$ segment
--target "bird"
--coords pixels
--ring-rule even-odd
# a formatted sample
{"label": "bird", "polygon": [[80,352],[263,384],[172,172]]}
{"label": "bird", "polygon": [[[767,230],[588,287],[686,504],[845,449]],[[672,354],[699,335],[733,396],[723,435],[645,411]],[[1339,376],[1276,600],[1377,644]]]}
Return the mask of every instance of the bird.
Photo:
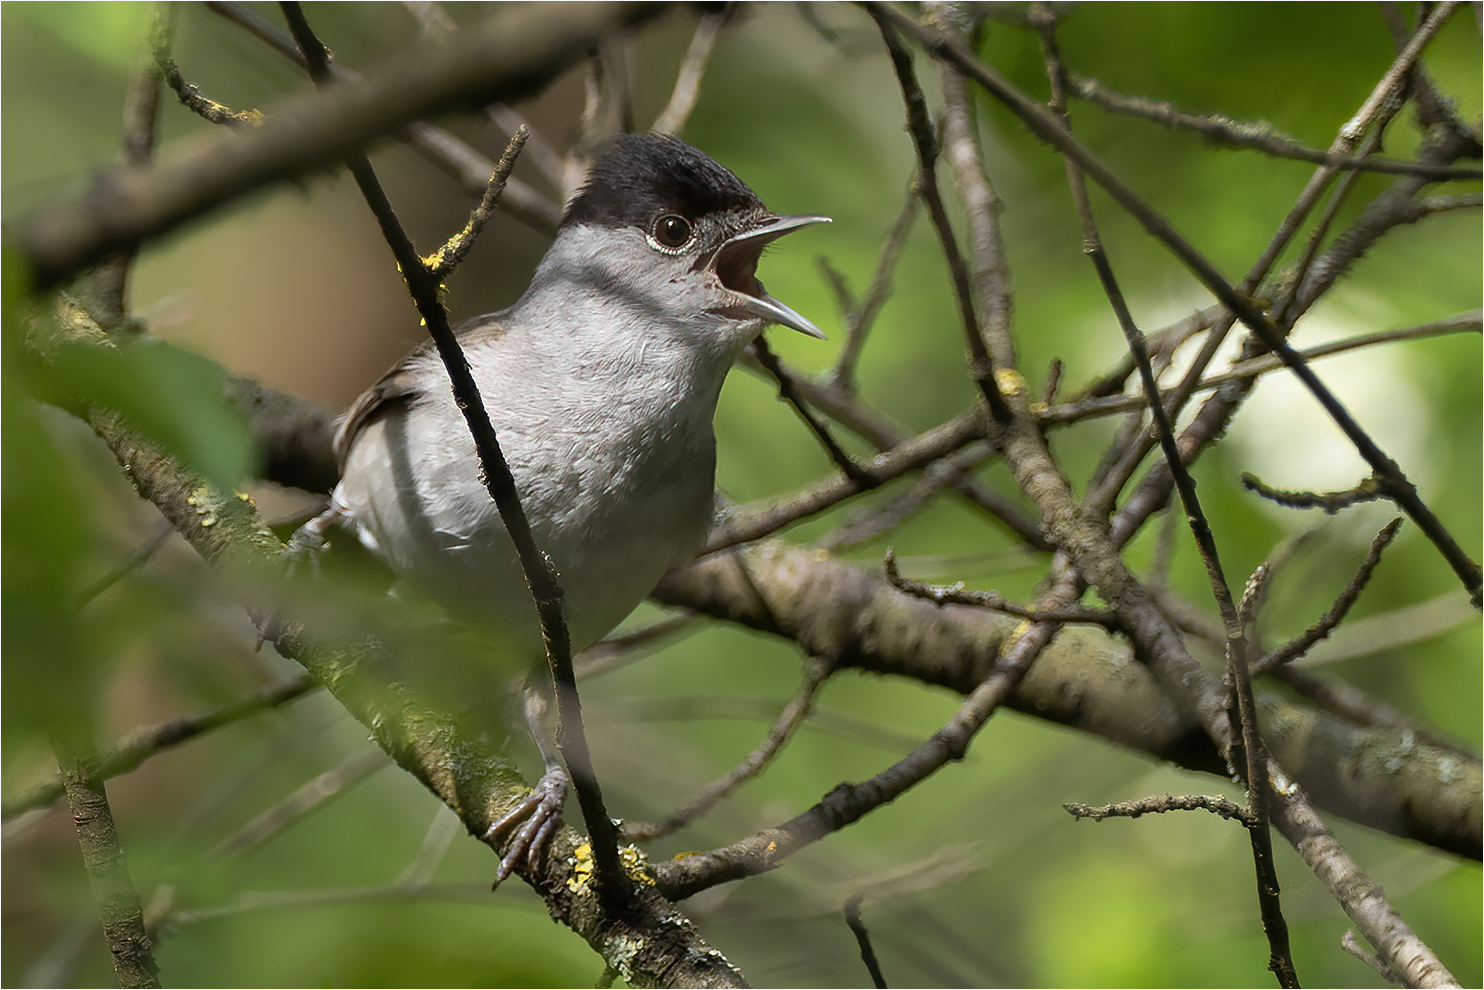
{"label": "bird", "polygon": [[[828,216],[775,214],[736,174],[675,136],[636,133],[614,136],[594,157],[526,291],[509,307],[455,328],[537,542],[558,572],[572,648],[585,649],[621,622],[670,569],[688,562],[702,547],[715,511],[715,412],[724,379],[748,343],[774,323],[823,340],[816,325],[766,292],[756,273],[762,249],[784,235],[825,222]],[[334,443],[341,476],[316,532],[339,524],[389,565],[403,587],[431,599],[457,620],[495,628],[510,650],[542,658],[539,625],[516,553],[482,480],[475,448],[436,350],[424,342],[355,400],[339,424]],[[485,835],[511,834],[495,882],[537,857],[560,816],[568,781],[542,720],[542,692],[527,689],[527,716],[547,769],[529,797]]]}

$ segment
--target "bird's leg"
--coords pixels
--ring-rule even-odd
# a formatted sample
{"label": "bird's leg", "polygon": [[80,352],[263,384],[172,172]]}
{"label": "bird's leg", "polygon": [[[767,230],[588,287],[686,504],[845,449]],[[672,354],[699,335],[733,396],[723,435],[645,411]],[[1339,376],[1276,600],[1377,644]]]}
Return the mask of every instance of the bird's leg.
{"label": "bird's leg", "polygon": [[[326,534],[330,528],[343,524],[347,518],[345,510],[332,499],[327,508],[297,528],[288,540],[284,552],[286,563],[286,578],[292,578],[303,562],[308,561],[312,575],[318,577],[319,558],[328,545]],[[274,640],[282,629],[282,601],[273,604],[265,614],[255,616],[258,634],[254,650],[259,650],[264,642]]]}
{"label": "bird's leg", "polygon": [[541,778],[521,803],[492,825],[483,836],[485,841],[494,842],[504,833],[511,833],[509,843],[498,867],[494,883],[499,885],[524,861],[529,867],[535,867],[557,825],[571,783],[559,755],[551,720],[553,707],[546,668],[543,662],[528,678],[521,695],[521,705],[530,736],[543,758],[545,769]]}
{"label": "bird's leg", "polygon": [[286,545],[286,555],[289,560],[291,569],[296,568],[299,562],[307,559],[317,568],[319,554],[328,546],[326,534],[331,527],[342,525],[348,518],[346,511],[332,498],[326,509],[303,524],[292,534]]}

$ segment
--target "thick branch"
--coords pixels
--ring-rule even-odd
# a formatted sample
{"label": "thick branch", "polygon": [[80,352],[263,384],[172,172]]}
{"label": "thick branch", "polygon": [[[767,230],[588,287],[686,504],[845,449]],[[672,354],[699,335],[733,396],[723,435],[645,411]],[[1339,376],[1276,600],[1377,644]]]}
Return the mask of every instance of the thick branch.
{"label": "thick branch", "polygon": [[9,232],[39,287],[56,284],[113,251],[136,245],[263,186],[328,164],[423,116],[515,98],[539,88],[585,54],[600,38],[658,12],[652,5],[625,3],[570,3],[559,6],[521,5],[503,9],[489,20],[444,39],[420,42],[357,84],[339,86],[331,93],[304,93],[271,108],[264,126],[242,131],[215,130],[187,142],[153,168],[122,165],[98,174],[86,192],[46,204],[16,222]]}

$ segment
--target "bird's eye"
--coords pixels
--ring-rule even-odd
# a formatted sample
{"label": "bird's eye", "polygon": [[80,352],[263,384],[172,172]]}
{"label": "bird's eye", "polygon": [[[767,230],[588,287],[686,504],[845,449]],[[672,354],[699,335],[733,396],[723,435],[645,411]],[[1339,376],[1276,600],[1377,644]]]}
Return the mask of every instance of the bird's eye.
{"label": "bird's eye", "polygon": [[668,214],[660,217],[655,221],[652,236],[659,245],[666,248],[679,248],[689,241],[692,235],[692,225],[684,216]]}

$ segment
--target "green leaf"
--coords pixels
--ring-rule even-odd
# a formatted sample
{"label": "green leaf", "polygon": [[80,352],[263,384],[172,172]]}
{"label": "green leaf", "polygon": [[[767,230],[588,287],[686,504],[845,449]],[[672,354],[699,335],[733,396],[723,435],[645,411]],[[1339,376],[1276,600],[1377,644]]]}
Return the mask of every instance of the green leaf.
{"label": "green leaf", "polygon": [[81,345],[62,347],[51,364],[61,386],[72,396],[104,406],[121,414],[131,425],[221,490],[233,490],[251,468],[251,439],[245,421],[225,400],[223,371],[210,360],[161,342],[129,342],[116,349]]}

